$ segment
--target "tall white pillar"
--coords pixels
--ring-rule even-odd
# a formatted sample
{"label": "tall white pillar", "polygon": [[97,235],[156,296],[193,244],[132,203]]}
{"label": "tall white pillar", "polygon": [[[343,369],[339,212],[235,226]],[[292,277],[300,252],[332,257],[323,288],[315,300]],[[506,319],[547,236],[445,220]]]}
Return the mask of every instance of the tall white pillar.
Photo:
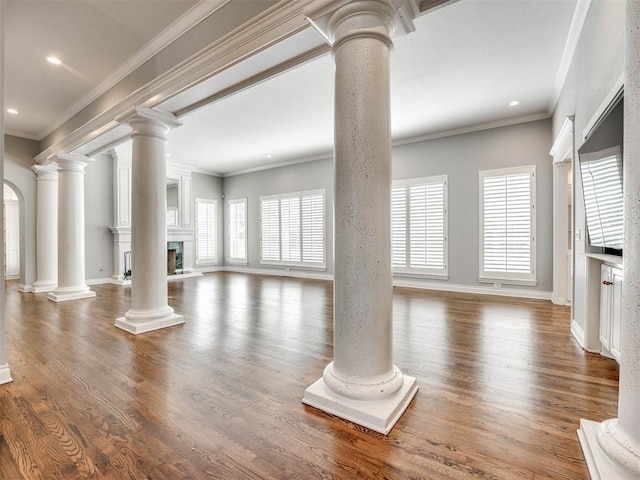
{"label": "tall white pillar", "polygon": [[592,480],[640,479],[640,308],[640,223],[640,1],[626,1],[625,47],[624,130],[624,244],[624,276],[622,296],[621,353],[618,410],[618,418],[608,420],[599,424],[582,420],[579,435]]}
{"label": "tall white pillar", "polygon": [[93,160],[85,155],[71,154],[58,154],[54,159],[58,166],[58,277],[57,286],[54,291],[49,293],[47,298],[53,301],[58,302],[95,297],[95,293],[86,285],[85,258],[85,232],[84,183],[85,167]]}
{"label": "tall white pillar", "polygon": [[165,153],[167,137],[170,128],[181,125],[178,119],[172,115],[141,107],[137,107],[116,121],[126,123],[132,127],[132,300],[131,309],[121,317],[116,319],[115,326],[134,334],[142,333],[184,323],[184,316],[176,314],[168,304],[167,277],[166,178],[166,162]]}
{"label": "tall white pillar", "polygon": [[[5,317],[5,282],[1,280],[0,285],[0,384],[8,383],[12,381],[6,355],[6,340]],[[4,113],[4,47],[5,43],[4,34],[5,2],[0,2],[0,112]],[[0,134],[0,178],[4,186],[4,134]],[[0,113],[0,132],[4,132],[4,115]],[[4,258],[4,242],[0,242],[0,258]],[[4,231],[3,218],[0,214],[0,231]]]}
{"label": "tall white pillar", "polygon": [[390,121],[390,86],[389,57],[398,11],[395,2],[384,0],[367,0],[351,2],[337,2],[316,12],[312,21],[332,43],[335,62],[335,201],[334,360],[326,368],[322,377],[305,391],[303,402],[385,434],[389,432],[407,407],[417,391],[416,378],[404,376],[392,361],[392,286],[390,220],[391,162]]}
{"label": "tall white pillar", "polygon": [[57,164],[52,163],[45,166],[35,164],[32,168],[36,175],[36,280],[33,285],[33,293],[52,292],[57,286],[58,274],[58,181]]}

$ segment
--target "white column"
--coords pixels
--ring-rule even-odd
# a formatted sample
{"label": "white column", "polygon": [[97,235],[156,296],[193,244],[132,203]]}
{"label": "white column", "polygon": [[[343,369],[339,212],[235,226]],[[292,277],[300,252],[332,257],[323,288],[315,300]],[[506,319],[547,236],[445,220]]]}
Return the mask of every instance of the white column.
{"label": "white column", "polygon": [[640,251],[638,247],[640,243],[640,1],[626,1],[625,51],[626,63],[624,97],[624,184],[624,277],[622,297],[621,353],[618,410],[618,418],[608,420],[599,424],[582,419],[579,434],[592,480],[640,479],[640,308]]}
{"label": "white column", "polygon": [[36,280],[33,285],[33,293],[52,292],[56,288],[58,277],[58,181],[57,164],[52,163],[45,166],[35,164],[32,168],[36,175]]}
{"label": "white column", "polygon": [[84,183],[85,167],[93,160],[85,155],[71,154],[58,154],[53,160],[58,164],[58,280],[56,289],[46,297],[52,301],[59,302],[94,297],[95,293],[86,285],[85,258],[85,232]]}
{"label": "white column", "polygon": [[392,285],[390,219],[391,162],[390,127],[390,86],[389,59],[397,7],[389,0],[371,0],[367,1],[343,2],[323,10],[320,18],[313,20],[316,26],[324,25],[323,32],[332,43],[335,62],[335,246],[334,317],[334,360],[326,368],[322,377],[305,391],[303,402],[387,435],[417,392],[416,378],[403,375],[392,361]]}
{"label": "white column", "polygon": [[166,186],[166,162],[165,153],[167,137],[170,128],[181,125],[175,116],[142,107],[135,107],[132,111],[117,119],[118,122],[130,124],[132,131],[132,299],[131,309],[121,317],[116,319],[115,326],[134,334],[138,334],[184,323],[184,316],[176,314],[168,304],[167,277]]}
{"label": "white column", "polygon": [[[8,383],[12,381],[6,355],[5,305],[5,283],[3,280],[0,284],[0,384]],[[5,2],[0,2],[0,112],[4,113],[4,47],[5,43],[4,34]],[[0,178],[4,186],[4,136],[3,133],[0,137]],[[0,132],[4,132],[4,114],[0,115]],[[0,258],[4,258],[4,243],[0,241]],[[4,231],[3,219],[0,214],[0,231]]]}

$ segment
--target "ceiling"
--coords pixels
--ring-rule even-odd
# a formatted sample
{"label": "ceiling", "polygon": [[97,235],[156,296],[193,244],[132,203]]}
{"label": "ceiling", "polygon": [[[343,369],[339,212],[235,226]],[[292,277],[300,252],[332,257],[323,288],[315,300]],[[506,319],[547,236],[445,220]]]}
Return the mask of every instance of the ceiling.
{"label": "ceiling", "polygon": [[[393,141],[397,143],[550,116],[555,106],[571,52],[568,40],[578,0],[461,0],[416,18],[416,32],[395,39],[391,65],[392,88],[391,97]],[[15,106],[19,115],[5,115],[6,128],[11,133],[39,140],[106,87],[103,81],[160,36],[198,2],[178,0],[92,1],[7,1],[5,107]],[[203,85],[160,104],[158,108],[179,113],[184,125],[170,132],[168,148],[170,160],[212,173],[227,175],[274,165],[330,156],[333,143],[333,58],[327,53],[228,96],[219,96],[200,108],[183,108],[189,103],[207,96]],[[64,58],[63,69],[46,63],[43,57],[54,53]],[[311,29],[301,33],[297,44],[312,38],[317,41],[317,34]],[[513,99],[521,102],[516,106],[508,106]]]}

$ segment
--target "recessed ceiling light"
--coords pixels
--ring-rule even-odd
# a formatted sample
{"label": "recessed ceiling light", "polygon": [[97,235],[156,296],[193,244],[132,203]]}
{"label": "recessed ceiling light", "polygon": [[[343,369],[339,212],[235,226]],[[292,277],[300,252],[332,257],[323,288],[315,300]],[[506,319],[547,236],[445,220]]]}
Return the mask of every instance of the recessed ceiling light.
{"label": "recessed ceiling light", "polygon": [[516,100],[514,100],[509,103],[509,106],[515,106],[519,105],[520,102]]}
{"label": "recessed ceiling light", "polygon": [[17,110],[13,108],[7,108],[6,111],[11,114],[14,114],[15,115],[19,113],[18,110]]}
{"label": "recessed ceiling light", "polygon": [[54,56],[47,56],[46,59],[49,63],[56,65],[58,65],[62,64],[62,61],[58,58]]}

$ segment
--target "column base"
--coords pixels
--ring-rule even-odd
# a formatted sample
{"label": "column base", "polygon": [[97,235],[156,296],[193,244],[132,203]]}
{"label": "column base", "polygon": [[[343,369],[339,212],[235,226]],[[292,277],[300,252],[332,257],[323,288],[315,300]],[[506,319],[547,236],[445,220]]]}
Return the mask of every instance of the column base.
{"label": "column base", "polygon": [[306,389],[303,399],[303,403],[363,426],[380,433],[387,435],[408,407],[418,390],[416,379],[410,376],[403,375],[403,383],[400,389],[394,394],[386,398],[375,400],[357,400],[338,395],[328,388],[323,378],[321,378]]}
{"label": "column base", "polygon": [[55,290],[57,286],[57,281],[37,281],[33,283],[32,288],[32,293],[39,293],[50,292]]}
{"label": "column base", "polygon": [[[616,438],[603,438],[603,431],[598,432],[603,424],[597,422],[581,419],[580,428],[577,432],[591,479],[592,480],[626,480],[631,478],[635,478],[640,467],[640,457],[636,454],[630,451],[623,451],[625,447],[619,448],[615,444],[613,448],[622,451],[622,456],[629,457],[624,459],[620,459],[628,469],[626,470],[612,461],[609,455],[602,448],[598,439],[617,443]],[[610,436],[610,433],[605,429],[604,437]]]}
{"label": "column base", "polygon": [[0,385],[12,382],[12,380],[9,367],[5,364],[0,366]]}
{"label": "column base", "polygon": [[116,327],[126,331],[135,335],[186,323],[185,322],[184,317],[178,314],[173,313],[163,317],[155,317],[147,319],[142,319],[130,320],[125,316],[117,318],[115,322]]}
{"label": "column base", "polygon": [[70,288],[68,287],[58,288],[52,292],[48,294],[47,298],[55,302],[62,302],[67,301],[87,298],[91,298],[96,296],[95,292],[91,290],[86,286],[81,287],[74,287]]}

